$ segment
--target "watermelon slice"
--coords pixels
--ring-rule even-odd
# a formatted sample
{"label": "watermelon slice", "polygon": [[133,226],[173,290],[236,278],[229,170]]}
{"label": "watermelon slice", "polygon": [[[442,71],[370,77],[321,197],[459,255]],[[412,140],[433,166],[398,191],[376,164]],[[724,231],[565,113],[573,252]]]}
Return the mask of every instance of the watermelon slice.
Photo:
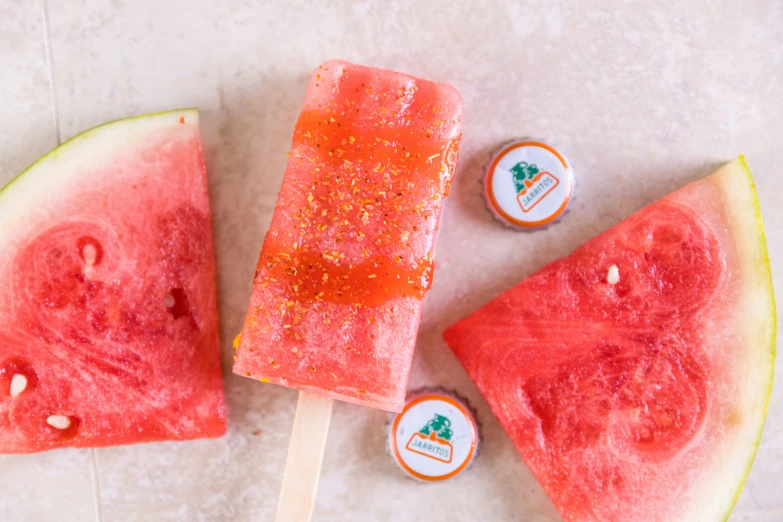
{"label": "watermelon slice", "polygon": [[708,522],[724,520],[729,515],[751,466],[762,431],[772,382],[775,344],[775,306],[763,228],[753,180],[742,157],[711,176],[664,197],[576,250],[572,255],[551,264],[447,330],[444,337],[485,397],[521,454],[567,522]]}
{"label": "watermelon slice", "polygon": [[0,453],[28,453],[64,446],[84,447],[221,436],[226,430],[219,349],[214,260],[209,205],[197,110],[189,109],[131,118],[103,125],[73,138],[39,160],[0,192]]}

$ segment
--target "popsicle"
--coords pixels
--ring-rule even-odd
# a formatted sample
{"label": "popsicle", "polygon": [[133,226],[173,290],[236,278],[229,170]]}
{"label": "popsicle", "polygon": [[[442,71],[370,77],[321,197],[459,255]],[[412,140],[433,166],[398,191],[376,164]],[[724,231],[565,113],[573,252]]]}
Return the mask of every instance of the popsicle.
{"label": "popsicle", "polygon": [[453,87],[394,72],[330,60],[312,74],[304,107],[295,129],[292,148],[275,212],[257,265],[252,296],[236,354],[234,373],[320,395],[392,411],[402,411],[424,296],[432,281],[435,240],[443,200],[447,195],[457,159],[462,113],[461,97]]}
{"label": "popsicle", "polygon": [[331,60],[319,66],[311,77],[305,104],[295,129],[292,149],[270,228],[266,236],[254,279],[254,287],[245,323],[237,345],[235,373],[301,390],[282,486],[276,521],[303,522],[310,520],[331,411],[332,398],[394,411],[402,411],[423,300],[432,282],[434,245],[441,211],[456,165],[462,114],[462,98],[454,88],[403,74]]}

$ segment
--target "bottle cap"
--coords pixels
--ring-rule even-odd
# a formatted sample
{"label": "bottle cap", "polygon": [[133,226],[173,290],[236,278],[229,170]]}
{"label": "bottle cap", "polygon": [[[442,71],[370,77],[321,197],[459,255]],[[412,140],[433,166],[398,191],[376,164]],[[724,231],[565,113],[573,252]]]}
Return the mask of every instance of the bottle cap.
{"label": "bottle cap", "polygon": [[388,449],[398,466],[409,476],[415,479],[428,482],[441,481],[453,477],[465,470],[476,456],[479,442],[479,430],[475,415],[466,402],[455,395],[441,390],[422,390],[410,396],[402,412],[395,416],[391,423],[388,435]]}
{"label": "bottle cap", "polygon": [[488,207],[496,217],[509,226],[529,230],[549,225],[558,219],[566,210],[572,198],[575,182],[571,165],[563,154],[550,145],[534,139],[523,139],[503,146],[492,158],[486,170],[484,181],[484,192]]}

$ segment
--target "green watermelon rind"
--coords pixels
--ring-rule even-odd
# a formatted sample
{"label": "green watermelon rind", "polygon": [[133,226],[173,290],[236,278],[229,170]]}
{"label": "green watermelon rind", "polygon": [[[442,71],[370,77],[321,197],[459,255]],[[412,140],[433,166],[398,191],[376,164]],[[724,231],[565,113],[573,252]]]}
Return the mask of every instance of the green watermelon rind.
{"label": "green watermelon rind", "polygon": [[19,174],[10,180],[7,184],[0,188],[0,200],[13,186],[18,184],[26,175],[51,162],[62,157],[79,146],[84,145],[84,141],[100,137],[108,130],[113,130],[120,126],[125,126],[129,123],[140,122],[153,123],[158,120],[162,123],[168,123],[173,116],[185,117],[189,116],[193,118],[187,122],[197,124],[199,114],[197,108],[184,108],[132,116],[112,121],[93,127],[70,138],[41,157],[26,168]]}
{"label": "green watermelon rind", "polygon": [[[727,193],[736,197],[742,187],[737,187],[737,183],[745,183],[745,197],[751,201],[740,201],[735,207],[736,211],[749,214],[746,220],[737,220],[745,230],[740,230],[749,234],[734,236],[751,243],[749,251],[745,257],[752,256],[750,263],[762,287],[766,290],[769,331],[768,347],[769,367],[761,419],[754,445],[745,467],[743,479],[738,485],[731,502],[722,520],[727,522],[747,480],[761,441],[773,383],[776,351],[777,318],[769,255],[758,194],[750,169],[744,156],[740,156],[735,161],[725,166],[717,172],[727,187]],[[743,210],[748,204],[753,212]],[[734,174],[736,170],[741,170],[741,175]]]}

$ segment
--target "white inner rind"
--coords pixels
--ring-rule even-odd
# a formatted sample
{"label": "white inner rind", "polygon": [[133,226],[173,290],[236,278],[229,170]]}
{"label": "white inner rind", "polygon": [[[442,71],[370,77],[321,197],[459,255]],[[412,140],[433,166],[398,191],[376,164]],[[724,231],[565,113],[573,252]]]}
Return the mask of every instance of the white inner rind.
{"label": "white inner rind", "polygon": [[774,369],[776,322],[775,303],[765,237],[755,186],[744,158],[740,157],[722,168],[713,176],[725,197],[729,234],[735,241],[741,281],[736,283],[739,299],[732,320],[740,331],[743,342],[740,351],[745,357],[736,363],[745,365],[735,373],[745,380],[736,386],[739,396],[732,399],[742,417],[738,426],[730,435],[723,438],[713,453],[714,458],[692,486],[687,510],[675,522],[716,521],[727,519],[740,493],[749,472],[760,440],[766,414]]}
{"label": "white inner rind", "polygon": [[[154,136],[159,135],[174,139],[180,132],[183,138],[192,136],[198,132],[199,115],[197,109],[181,109],[119,120],[96,127],[74,137],[38,160],[0,190],[0,230],[12,232],[0,235],[0,252],[10,252],[17,239],[29,237],[51,218],[52,213],[49,207],[62,201],[62,194],[72,192],[74,186],[91,186],[93,179],[105,175],[100,166],[110,165],[115,157],[144,144],[154,142]],[[179,123],[185,117],[185,123]]]}

